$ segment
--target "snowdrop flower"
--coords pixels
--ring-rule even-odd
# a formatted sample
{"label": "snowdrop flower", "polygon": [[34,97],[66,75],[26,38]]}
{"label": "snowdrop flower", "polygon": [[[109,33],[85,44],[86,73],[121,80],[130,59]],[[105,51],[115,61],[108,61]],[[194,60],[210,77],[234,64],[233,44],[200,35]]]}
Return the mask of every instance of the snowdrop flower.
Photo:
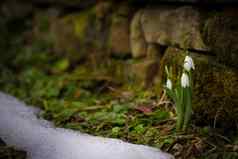
{"label": "snowdrop flower", "polygon": [[184,68],[186,71],[190,71],[192,67],[193,71],[195,68],[193,60],[190,56],[186,56],[184,62]]}
{"label": "snowdrop flower", "polygon": [[181,84],[183,88],[189,87],[189,78],[187,74],[185,73],[183,73],[181,79]]}
{"label": "snowdrop flower", "polygon": [[166,86],[167,88],[171,90],[172,88],[172,83],[170,79],[167,79]]}

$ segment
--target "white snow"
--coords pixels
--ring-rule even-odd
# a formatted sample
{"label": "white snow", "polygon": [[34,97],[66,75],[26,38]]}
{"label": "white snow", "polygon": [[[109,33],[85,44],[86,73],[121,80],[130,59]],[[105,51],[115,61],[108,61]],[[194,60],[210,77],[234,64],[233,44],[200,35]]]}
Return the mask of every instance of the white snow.
{"label": "white snow", "polygon": [[92,136],[74,131],[61,128],[55,128],[50,122],[36,118],[40,110],[26,105],[15,98],[0,92],[0,137],[8,144],[27,151],[30,159],[173,159],[172,156],[157,149],[146,146],[127,143],[120,140]]}

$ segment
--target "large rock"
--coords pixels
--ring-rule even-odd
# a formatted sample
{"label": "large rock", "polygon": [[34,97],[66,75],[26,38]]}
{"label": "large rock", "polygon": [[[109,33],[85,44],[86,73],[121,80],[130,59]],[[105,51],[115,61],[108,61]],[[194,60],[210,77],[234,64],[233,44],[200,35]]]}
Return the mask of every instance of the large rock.
{"label": "large rock", "polygon": [[206,43],[210,46],[212,50],[216,55],[219,62],[227,65],[236,67],[238,68],[238,38],[238,13],[236,8],[233,8],[229,7],[224,9],[224,11],[218,13],[207,20],[204,27],[204,35]]}
{"label": "large rock", "polygon": [[[221,65],[214,61],[214,57],[192,53],[191,54],[195,63],[195,70],[193,74],[194,89],[193,90],[193,103],[194,115],[195,121],[199,124],[209,124],[212,126],[216,123],[216,127],[222,126],[224,128],[228,128],[231,126],[235,126],[238,122],[238,107],[237,109],[238,101],[238,70]],[[161,61],[160,70],[159,81],[161,82],[160,87],[165,81],[165,76],[164,69],[165,65],[173,68],[174,81],[178,76],[178,74],[181,70],[185,54],[183,50],[177,49],[171,47],[167,49],[165,54]]]}
{"label": "large rock", "polygon": [[208,51],[209,47],[205,44],[202,38],[201,30],[201,26],[203,22],[202,17],[199,11],[194,8],[189,6],[181,7],[177,7],[169,6],[171,7],[162,6],[155,9],[147,9],[141,10],[137,12],[132,23],[131,28],[131,39],[132,51],[133,55],[138,56],[142,56],[147,54],[145,51],[146,43],[156,43],[161,45],[170,46],[177,46],[181,48],[188,48],[201,51]]}
{"label": "large rock", "polygon": [[[131,54],[130,43],[130,37],[129,39],[130,31],[130,17],[132,13],[127,3],[120,3],[116,6],[109,2],[100,2],[93,7],[77,12],[65,15],[66,16],[59,16],[63,12],[56,14],[51,15],[53,11],[46,11],[42,13],[43,15],[37,17],[38,21],[36,25],[37,31],[41,33],[47,33],[43,35],[43,41],[52,40],[54,52],[64,56],[68,57],[73,60],[78,60],[83,59],[88,56],[95,56],[89,58],[93,58],[101,63],[101,58],[105,59],[105,56],[112,54],[123,57]],[[42,36],[37,34],[37,38]],[[38,31],[41,30],[43,27],[43,31]]]}
{"label": "large rock", "polygon": [[[65,15],[66,16],[59,16],[63,12],[58,13],[51,8],[51,11],[39,12],[40,16],[36,17],[35,32],[37,32],[35,37],[43,39],[43,41],[49,41],[50,39],[53,46],[53,51],[58,54],[66,57],[70,59],[70,61],[75,61],[84,59],[89,56],[100,63],[102,63],[102,59],[111,54],[111,53],[117,56],[127,56],[131,54],[129,32],[131,10],[126,3],[118,4],[118,6],[113,6],[113,4],[108,2],[99,2],[96,6],[77,12]],[[112,10],[112,5],[113,7],[113,13]]]}
{"label": "large rock", "polygon": [[211,10],[201,9],[195,7],[189,6],[178,7],[172,6],[157,6],[159,7],[140,10],[136,13],[131,24],[131,45],[133,57],[144,57],[149,54],[147,51],[148,44],[155,43],[164,46],[173,46],[184,49],[188,49],[198,51],[207,54],[215,54],[219,62],[231,66],[237,67],[238,55],[238,20],[237,22],[238,15],[236,8],[228,7],[224,7],[220,10],[215,12]]}
{"label": "large rock", "polygon": [[20,2],[16,0],[7,0],[9,1],[5,1],[1,6],[1,12],[3,15],[4,16],[10,20],[16,19],[23,18],[31,14],[33,10],[33,6],[32,3],[22,2]]}
{"label": "large rock", "polygon": [[96,0],[24,0],[26,1],[30,1],[36,4],[40,4],[55,5],[61,5],[67,7],[82,8],[88,7],[91,6],[96,3]]}
{"label": "large rock", "polygon": [[86,57],[87,53],[86,47],[87,48],[89,44],[88,44],[92,37],[88,35],[88,29],[90,25],[90,20],[92,16],[94,13],[90,11],[86,11],[81,13],[68,15],[62,18],[58,18],[55,22],[52,23],[51,27],[51,31],[53,34],[54,51],[59,54],[60,54],[64,55],[70,59],[70,61],[77,61],[82,59]]}
{"label": "large rock", "polygon": [[34,39],[42,42],[47,43],[48,47],[52,47],[52,52],[58,55],[63,56],[69,59],[72,63],[82,60],[97,46],[100,41],[105,42],[105,40],[99,40],[99,38],[103,38],[105,36],[100,36],[98,32],[98,24],[96,18],[95,8],[94,7],[84,11],[66,15],[59,18],[60,10],[52,8],[45,11],[39,11],[35,14],[34,19],[34,27],[33,31],[34,35]]}
{"label": "large rock", "polygon": [[148,59],[144,60],[136,60],[131,66],[130,74],[134,77],[134,84],[137,85],[137,88],[147,88],[147,89],[152,87],[154,83],[154,80],[158,72],[159,63],[157,59]]}
{"label": "large rock", "polygon": [[162,7],[156,10],[150,9],[145,10],[141,18],[142,30],[143,28],[145,38],[148,43],[157,43],[161,45],[165,45],[176,46],[183,48],[189,48],[204,51],[208,51],[209,49],[204,43],[202,39],[202,35],[200,31],[200,26],[202,22],[202,18],[199,12],[195,8],[187,6],[189,7],[180,7],[176,8],[172,7]]}
{"label": "large rock", "polygon": [[131,23],[130,30],[130,40],[132,55],[135,58],[144,57],[146,56],[147,44],[146,40],[145,39],[141,24],[141,16],[143,12],[144,11],[140,11],[136,13]]}
{"label": "large rock", "polygon": [[130,55],[131,51],[130,44],[130,19],[129,17],[130,13],[130,9],[128,5],[121,5],[113,15],[112,17],[110,30],[109,39],[109,47],[112,53],[117,55],[119,56]]}

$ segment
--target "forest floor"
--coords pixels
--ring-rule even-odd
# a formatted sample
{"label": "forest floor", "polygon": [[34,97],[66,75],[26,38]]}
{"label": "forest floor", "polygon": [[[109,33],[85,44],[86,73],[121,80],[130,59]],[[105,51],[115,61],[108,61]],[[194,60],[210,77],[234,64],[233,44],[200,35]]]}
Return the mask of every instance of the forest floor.
{"label": "forest floor", "polygon": [[129,85],[124,86],[116,84],[107,78],[96,75],[89,74],[86,68],[78,67],[71,67],[68,59],[56,57],[46,54],[34,54],[34,52],[25,52],[18,54],[5,65],[0,66],[2,71],[0,73],[0,90],[15,96],[31,105],[37,106],[43,109],[42,116],[46,119],[54,122],[56,126],[76,130],[94,135],[121,139],[128,142],[153,146],[161,149],[172,154],[179,159],[191,159],[195,158],[202,159],[215,159],[219,158],[223,159],[238,159],[238,140],[237,136],[227,136],[219,130],[206,125],[198,127],[192,121],[189,130],[185,133],[178,133],[175,129],[176,116],[174,106],[164,94],[157,96],[154,92],[139,89]]}

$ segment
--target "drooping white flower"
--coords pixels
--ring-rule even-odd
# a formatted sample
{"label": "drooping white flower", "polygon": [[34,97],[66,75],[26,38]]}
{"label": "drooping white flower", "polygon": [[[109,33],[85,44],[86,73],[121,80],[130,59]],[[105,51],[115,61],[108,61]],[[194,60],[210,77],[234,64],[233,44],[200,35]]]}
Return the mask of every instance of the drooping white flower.
{"label": "drooping white flower", "polygon": [[190,71],[191,69],[191,64],[190,64],[187,62],[185,62],[183,66],[186,71]]}
{"label": "drooping white flower", "polygon": [[186,71],[190,71],[192,68],[194,71],[195,67],[193,60],[190,56],[186,56],[184,62],[184,68]]}
{"label": "drooping white flower", "polygon": [[183,73],[181,79],[181,86],[184,88],[189,87],[189,78],[187,74],[185,73]]}
{"label": "drooping white flower", "polygon": [[171,90],[172,88],[172,83],[170,79],[167,79],[166,86],[167,88]]}

